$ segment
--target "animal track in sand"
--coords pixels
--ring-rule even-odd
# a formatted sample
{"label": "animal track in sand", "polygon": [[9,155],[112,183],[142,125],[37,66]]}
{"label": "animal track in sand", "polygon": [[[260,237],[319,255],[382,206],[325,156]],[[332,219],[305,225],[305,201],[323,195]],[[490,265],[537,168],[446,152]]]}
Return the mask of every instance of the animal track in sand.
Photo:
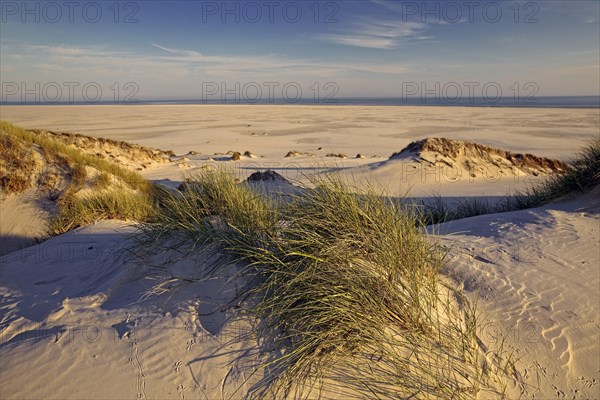
{"label": "animal track in sand", "polygon": [[186,398],[185,397],[184,393],[183,393],[186,388],[186,386],[182,384],[181,384],[177,386],[177,389],[179,393],[179,397],[182,399]]}
{"label": "animal track in sand", "polygon": [[137,399],[146,399],[145,386],[145,380],[146,376],[144,373],[142,365],[139,356],[139,342],[133,342],[131,350],[130,363],[134,366],[136,374],[136,379]]}
{"label": "animal track in sand", "polygon": [[565,393],[556,386],[552,384],[551,386],[555,391],[557,398],[565,398]]}

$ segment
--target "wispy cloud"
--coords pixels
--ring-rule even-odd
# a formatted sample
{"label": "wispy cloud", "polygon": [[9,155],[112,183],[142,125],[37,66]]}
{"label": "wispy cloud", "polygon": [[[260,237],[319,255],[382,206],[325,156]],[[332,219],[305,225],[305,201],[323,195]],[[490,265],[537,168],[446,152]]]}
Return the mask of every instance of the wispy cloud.
{"label": "wispy cloud", "polygon": [[375,64],[363,63],[341,64],[332,63],[313,60],[293,59],[271,55],[265,56],[241,57],[219,56],[206,56],[196,51],[168,48],[152,42],[153,46],[175,55],[184,57],[177,60],[192,63],[196,62],[201,63],[222,64],[229,71],[270,71],[279,70],[286,67],[285,73],[293,72],[300,74],[312,76],[321,72],[331,75],[335,73],[342,73],[345,71],[355,71],[379,73],[388,73],[392,74],[405,73],[409,70],[405,65],[400,65],[395,63],[387,64],[383,63]]}
{"label": "wispy cloud", "polygon": [[[312,79],[325,76],[333,78],[356,72],[386,74],[403,74],[408,72],[408,66],[397,63],[384,63],[356,62],[352,63],[332,62],[316,59],[303,59],[267,54],[237,56],[207,54],[194,50],[177,48],[157,43],[150,43],[147,51],[116,50],[106,46],[76,46],[60,45],[54,46],[25,44],[19,48],[13,47],[8,55],[20,63],[41,72],[50,73],[79,74],[87,79],[97,79],[116,76],[134,76],[138,79],[154,77],[161,80],[176,79],[198,79],[199,76],[256,80],[283,79],[293,80]],[[151,51],[152,48],[161,50],[157,53]]]}
{"label": "wispy cloud", "polygon": [[426,25],[418,22],[405,22],[389,21],[385,22],[375,21],[364,21],[353,24],[350,29],[343,32],[321,35],[320,39],[334,43],[345,45],[368,48],[383,49],[393,49],[412,41],[428,39],[432,37],[423,35]]}
{"label": "wispy cloud", "polygon": [[60,65],[56,64],[40,63],[39,63],[31,65],[35,68],[40,70],[55,71],[60,71],[64,68]]}
{"label": "wispy cloud", "polygon": [[151,43],[151,45],[157,48],[165,51],[172,54],[187,56],[194,57],[202,57],[202,54],[196,51],[184,50],[180,49],[176,49],[165,47],[155,43]]}

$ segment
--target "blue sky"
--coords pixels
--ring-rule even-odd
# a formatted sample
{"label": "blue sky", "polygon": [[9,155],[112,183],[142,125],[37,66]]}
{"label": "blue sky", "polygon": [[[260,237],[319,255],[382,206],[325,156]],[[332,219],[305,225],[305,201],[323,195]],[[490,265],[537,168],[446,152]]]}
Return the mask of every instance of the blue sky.
{"label": "blue sky", "polygon": [[[399,97],[413,83],[421,90],[448,87],[452,96],[458,85],[466,96],[470,88],[477,98],[490,83],[501,90],[503,96],[514,96],[517,87],[520,95],[598,95],[600,90],[600,2],[596,1],[426,1],[343,0],[337,1],[190,1],[76,1],[71,10],[63,1],[2,2],[1,47],[0,70],[4,100],[18,100],[22,86],[34,91],[38,82],[41,88],[55,82],[64,89],[61,101],[67,96],[65,82],[76,82],[72,93],[79,99],[83,86],[92,82],[102,89],[104,98],[115,95],[114,82],[118,84],[121,98],[134,91],[127,83],[134,82],[137,99],[201,99],[212,83],[217,83],[219,97],[222,88],[234,89],[252,83],[261,87],[265,98],[270,84],[276,97],[280,97],[283,86],[292,83],[302,90],[303,97],[313,97],[317,87],[321,98],[332,92],[331,82],[335,83],[336,97]],[[246,94],[252,95],[255,89],[251,86]],[[7,91],[15,93],[7,98]]]}

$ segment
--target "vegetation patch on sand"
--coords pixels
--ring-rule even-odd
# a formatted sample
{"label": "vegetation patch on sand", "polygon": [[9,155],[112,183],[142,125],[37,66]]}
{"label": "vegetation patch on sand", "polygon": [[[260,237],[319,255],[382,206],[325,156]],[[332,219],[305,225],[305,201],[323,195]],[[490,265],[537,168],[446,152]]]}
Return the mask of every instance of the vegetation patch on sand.
{"label": "vegetation patch on sand", "polygon": [[[72,144],[61,140],[63,136],[26,130],[5,122],[0,122],[0,149],[3,155],[0,165],[0,187],[3,195],[19,194],[30,188],[35,188],[55,201],[56,207],[49,225],[51,235],[60,234],[74,228],[103,219],[144,220],[152,215],[154,187],[136,172],[116,163],[83,150]],[[70,138],[79,136],[64,136]]]}
{"label": "vegetation patch on sand", "polygon": [[[561,168],[551,168],[553,172],[545,175],[538,183],[531,185],[524,190],[518,191],[508,195],[496,203],[493,203],[484,197],[467,198],[454,205],[448,205],[441,196],[434,196],[421,204],[423,218],[426,224],[432,224],[479,215],[520,210],[530,208],[538,207],[556,200],[576,194],[585,193],[600,185],[600,138],[591,141],[567,162],[560,162]],[[545,163],[541,165],[550,165]]]}
{"label": "vegetation patch on sand", "polygon": [[528,154],[515,153],[472,142],[433,137],[413,142],[397,153],[392,154],[389,160],[402,159],[408,157],[417,157],[420,161],[443,165],[449,167],[463,167],[475,174],[482,166],[493,166],[506,173],[514,173],[518,172],[530,174],[535,176],[550,173],[561,173],[569,170],[569,165],[561,161]]}
{"label": "vegetation patch on sand", "polygon": [[231,263],[242,266],[241,273],[249,283],[239,295],[239,303],[245,303],[254,318],[253,333],[260,342],[269,344],[258,369],[266,373],[247,395],[252,398],[305,398],[331,392],[349,398],[474,398],[482,389],[501,397],[502,377],[514,373],[513,361],[490,349],[484,349],[478,339],[478,322],[474,305],[446,283],[439,273],[445,253],[424,231],[416,211],[369,190],[354,194],[336,178],[314,178],[311,189],[284,203],[279,203],[237,184],[233,175],[224,170],[205,171],[189,176],[181,192],[164,192],[160,200],[160,210],[153,221],[142,224],[142,247],[157,243],[185,252],[210,251],[216,259],[207,275],[218,275],[221,268]]}
{"label": "vegetation patch on sand", "polygon": [[561,174],[555,174],[547,176],[540,184],[534,185],[523,191],[515,193],[507,199],[507,204],[504,208],[515,209],[522,209],[536,207],[569,195],[587,192],[600,185],[600,137],[591,141],[576,154],[572,159],[567,162],[570,168]]}
{"label": "vegetation patch on sand", "polygon": [[102,138],[92,137],[74,133],[56,132],[44,130],[30,130],[36,135],[55,139],[84,153],[98,157],[114,163],[122,165],[130,169],[142,170],[154,164],[161,164],[168,163],[175,154],[174,152],[169,150],[165,151],[141,146],[133,143]]}
{"label": "vegetation patch on sand", "polygon": [[4,133],[4,128],[0,134],[0,152],[2,156],[0,159],[0,186],[5,194],[20,193],[34,185],[32,171],[36,170],[36,166],[39,162],[33,149],[24,142],[13,136]]}

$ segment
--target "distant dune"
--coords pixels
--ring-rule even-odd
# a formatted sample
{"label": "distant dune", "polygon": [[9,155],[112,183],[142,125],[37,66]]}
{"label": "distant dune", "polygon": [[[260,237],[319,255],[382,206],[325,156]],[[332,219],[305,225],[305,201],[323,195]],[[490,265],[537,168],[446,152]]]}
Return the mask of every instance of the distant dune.
{"label": "distant dune", "polygon": [[563,173],[570,168],[566,163],[561,161],[529,154],[515,153],[472,142],[441,138],[432,137],[413,142],[397,153],[392,154],[389,160],[413,160],[435,166],[444,166],[452,168],[463,168],[469,171],[470,175],[474,177],[488,171],[493,167],[495,173],[501,175],[508,175],[529,174],[535,176],[552,173]]}

